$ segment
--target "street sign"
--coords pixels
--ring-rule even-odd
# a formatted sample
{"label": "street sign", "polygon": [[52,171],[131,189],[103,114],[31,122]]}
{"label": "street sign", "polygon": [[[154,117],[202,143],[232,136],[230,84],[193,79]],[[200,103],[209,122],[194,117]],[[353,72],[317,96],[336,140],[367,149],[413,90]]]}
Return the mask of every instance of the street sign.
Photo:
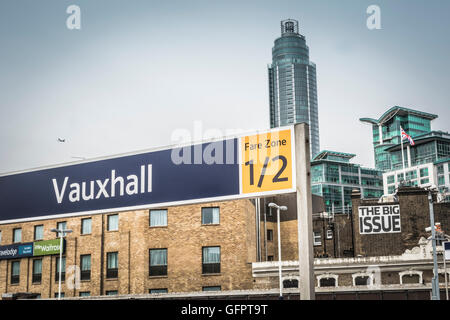
{"label": "street sign", "polygon": [[143,209],[166,206],[254,197],[295,192],[295,180],[294,127],[290,126],[277,129],[180,146],[141,151],[135,153],[88,160],[8,174],[0,175],[0,223],[7,223],[65,216],[70,216]]}
{"label": "street sign", "polygon": [[443,244],[444,254],[445,260],[450,260],[450,242],[444,242]]}
{"label": "street sign", "polygon": [[242,160],[241,164],[242,172],[242,193],[247,194],[265,192],[270,192],[279,190],[292,189],[295,184],[292,178],[293,162],[294,155],[292,151],[292,130],[288,129],[249,136],[246,136],[241,139],[241,148]]}

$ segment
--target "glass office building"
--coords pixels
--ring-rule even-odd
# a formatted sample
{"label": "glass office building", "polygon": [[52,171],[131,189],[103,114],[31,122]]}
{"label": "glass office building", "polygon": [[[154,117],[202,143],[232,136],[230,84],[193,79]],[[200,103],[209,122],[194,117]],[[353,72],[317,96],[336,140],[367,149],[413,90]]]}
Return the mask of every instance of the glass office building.
{"label": "glass office building", "polygon": [[380,198],[383,194],[383,188],[382,171],[375,169],[364,168],[357,164],[349,162],[356,155],[352,154],[325,150],[316,155],[311,162],[311,179],[312,193],[323,197],[325,203],[326,211],[330,213],[351,213],[351,194],[353,189],[358,189],[364,198]]}
{"label": "glass office building", "polygon": [[[432,131],[416,136],[414,139],[415,145],[410,147],[408,142],[404,143],[403,149],[404,155],[404,170],[402,162],[401,147],[399,143],[385,149],[389,156],[391,165],[390,170],[385,171],[383,175],[384,189],[384,194],[394,194],[402,180],[408,185],[437,188],[441,194],[441,199],[450,200],[450,176],[449,172],[450,158],[450,133],[439,131]],[[405,143],[409,146],[407,149]]]}
{"label": "glass office building", "polygon": [[272,64],[268,66],[269,84],[270,114],[270,122],[271,128],[289,125],[304,122],[309,124],[310,128],[311,152],[311,158],[320,151],[319,138],[318,111],[316,75],[316,65],[309,60],[309,49],[306,43],[305,37],[299,33],[298,26],[298,21],[289,19],[281,22],[281,37],[277,38],[272,49]]}
{"label": "glass office building", "polygon": [[[437,118],[437,115],[427,113],[397,106],[395,106],[386,111],[379,119],[365,118],[361,118],[360,121],[371,124],[372,126],[374,152],[375,164],[375,168],[384,171],[392,169],[391,156],[388,149],[400,143],[400,126],[413,138],[431,131],[431,121]],[[408,148],[409,143],[405,143],[405,148]]]}

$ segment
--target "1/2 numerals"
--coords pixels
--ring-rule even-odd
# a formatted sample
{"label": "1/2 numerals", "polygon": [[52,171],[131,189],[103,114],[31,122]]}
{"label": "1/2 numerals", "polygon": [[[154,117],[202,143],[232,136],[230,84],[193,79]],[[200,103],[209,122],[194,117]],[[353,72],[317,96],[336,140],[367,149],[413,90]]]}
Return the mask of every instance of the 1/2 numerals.
{"label": "1/2 numerals", "polygon": [[[274,183],[288,181],[288,177],[280,177],[287,166],[287,160],[285,156],[279,155],[273,158],[272,157],[272,162],[276,161],[281,160],[282,162],[281,168],[278,170],[277,174],[273,177],[272,182]],[[270,158],[266,156],[258,181],[258,188],[261,188],[266,172],[267,168],[269,164]],[[250,185],[254,185],[254,162],[255,161],[251,160],[247,162],[246,161],[245,166],[249,166],[249,171]]]}

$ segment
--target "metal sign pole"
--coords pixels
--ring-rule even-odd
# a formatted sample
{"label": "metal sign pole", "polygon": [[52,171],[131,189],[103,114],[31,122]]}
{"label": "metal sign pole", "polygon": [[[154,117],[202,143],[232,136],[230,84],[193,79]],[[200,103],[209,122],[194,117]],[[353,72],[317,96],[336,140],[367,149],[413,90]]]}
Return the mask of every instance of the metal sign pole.
{"label": "metal sign pole", "polygon": [[443,253],[444,266],[444,270],[445,284],[446,296],[446,300],[449,300],[448,285],[447,275],[446,262],[445,249]]}
{"label": "metal sign pole", "polygon": [[314,262],[312,235],[312,200],[310,174],[310,153],[309,126],[305,123],[295,124],[295,152],[296,192],[298,232],[299,268],[299,274],[300,278],[299,287],[301,300],[315,300]]}
{"label": "metal sign pole", "polygon": [[440,300],[439,281],[438,266],[437,262],[436,243],[436,234],[434,218],[434,214],[433,201],[431,191],[429,191],[428,194],[429,205],[430,217],[431,232],[432,236],[433,258],[433,273],[434,275],[432,279],[432,300]]}

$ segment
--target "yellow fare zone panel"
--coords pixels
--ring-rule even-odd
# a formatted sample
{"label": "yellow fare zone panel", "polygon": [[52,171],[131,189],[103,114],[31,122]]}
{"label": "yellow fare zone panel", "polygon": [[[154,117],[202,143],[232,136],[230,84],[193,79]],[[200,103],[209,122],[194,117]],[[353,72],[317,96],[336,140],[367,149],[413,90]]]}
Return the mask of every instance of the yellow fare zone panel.
{"label": "yellow fare zone panel", "polygon": [[292,164],[292,148],[291,129],[275,131],[244,137],[241,138],[241,177],[242,193],[246,194],[260,192],[264,192],[288,189],[293,189]]}

